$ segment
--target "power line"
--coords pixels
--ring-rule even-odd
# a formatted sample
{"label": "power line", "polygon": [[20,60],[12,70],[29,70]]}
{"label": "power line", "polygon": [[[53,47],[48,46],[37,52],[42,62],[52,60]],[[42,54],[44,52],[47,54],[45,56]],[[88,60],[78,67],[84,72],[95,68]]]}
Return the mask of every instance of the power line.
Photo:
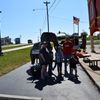
{"label": "power line", "polygon": [[[65,20],[69,22],[72,22],[74,20],[70,19],[64,18],[56,16],[49,16],[54,19],[55,17],[55,19],[64,20],[65,22]],[[89,22],[84,21],[80,21],[80,23],[87,23]]]}
{"label": "power line", "polygon": [[[50,4],[50,2],[46,2],[48,1],[44,2],[44,4],[46,4],[47,16],[47,21],[48,33],[49,31],[49,19],[48,8],[48,4]],[[42,28],[41,29],[43,30],[46,19],[46,15],[45,17],[42,25]],[[54,0],[52,4],[49,9],[49,10],[53,7],[57,0]],[[56,5],[57,6],[61,0],[59,0]],[[42,8],[41,10],[43,10]],[[33,8],[33,10],[34,10],[34,9]],[[39,9],[38,8],[38,10],[39,10]]]}
{"label": "power line", "polygon": [[46,9],[42,8],[40,9],[33,9],[33,11],[44,10]]}
{"label": "power line", "polygon": [[[58,0],[58,1],[55,6],[53,10],[52,8],[52,13],[54,11],[61,1],[62,0]],[[54,3],[55,3],[55,2],[54,1]]]}
{"label": "power line", "polygon": [[42,24],[41,30],[43,30],[46,20],[46,16],[45,14],[44,20]]}
{"label": "power line", "polygon": [[52,8],[56,1],[57,0],[54,0],[54,1],[50,7],[49,10]]}
{"label": "power line", "polygon": [[[0,56],[4,55],[3,54],[2,52],[1,41],[1,19],[0,22]],[[2,12],[3,11],[0,11],[0,15]]]}
{"label": "power line", "polygon": [[[50,14],[50,18],[53,19],[60,20],[72,23],[74,21],[72,19],[64,18],[64,17],[52,16]],[[45,27],[44,28],[46,21],[46,14],[43,22],[41,26],[42,26],[41,29],[43,30]],[[80,21],[81,24],[87,24],[89,22],[84,21]]]}
{"label": "power line", "polygon": [[[49,31],[49,17],[48,8],[48,4],[49,4],[51,3],[47,1],[43,3],[46,5],[47,17],[47,21],[48,33]],[[54,0],[54,1],[50,7],[49,10],[53,7],[57,0]],[[60,0],[59,0],[57,4],[58,4]],[[44,23],[43,22],[43,24],[44,24]]]}

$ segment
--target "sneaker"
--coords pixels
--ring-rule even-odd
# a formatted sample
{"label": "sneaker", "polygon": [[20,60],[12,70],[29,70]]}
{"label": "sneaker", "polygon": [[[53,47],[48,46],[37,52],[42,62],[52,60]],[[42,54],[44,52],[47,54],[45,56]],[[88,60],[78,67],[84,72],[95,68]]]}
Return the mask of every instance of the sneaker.
{"label": "sneaker", "polygon": [[76,78],[80,76],[76,75],[75,75]]}
{"label": "sneaker", "polygon": [[65,70],[65,75],[68,74],[67,70],[66,72]]}

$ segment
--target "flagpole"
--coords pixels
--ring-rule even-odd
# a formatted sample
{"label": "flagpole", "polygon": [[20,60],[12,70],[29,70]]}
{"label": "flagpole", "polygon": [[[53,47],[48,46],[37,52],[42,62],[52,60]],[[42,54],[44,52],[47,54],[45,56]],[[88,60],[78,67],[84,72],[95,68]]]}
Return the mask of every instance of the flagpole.
{"label": "flagpole", "polygon": [[[74,21],[71,21],[73,22],[73,34],[74,32]],[[73,20],[74,20],[74,16],[73,15]]]}
{"label": "flagpole", "polygon": [[79,22],[78,24],[78,37],[79,35]]}
{"label": "flagpole", "polygon": [[73,34],[74,32],[74,21],[73,23]]}

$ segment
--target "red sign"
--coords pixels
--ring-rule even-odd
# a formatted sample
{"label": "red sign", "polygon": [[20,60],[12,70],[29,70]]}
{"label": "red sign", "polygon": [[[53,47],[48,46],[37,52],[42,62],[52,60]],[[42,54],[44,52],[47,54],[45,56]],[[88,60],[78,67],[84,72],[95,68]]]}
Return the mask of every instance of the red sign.
{"label": "red sign", "polygon": [[90,33],[92,36],[94,32],[99,31],[100,31],[100,0],[88,0],[88,5],[89,15],[90,29]]}

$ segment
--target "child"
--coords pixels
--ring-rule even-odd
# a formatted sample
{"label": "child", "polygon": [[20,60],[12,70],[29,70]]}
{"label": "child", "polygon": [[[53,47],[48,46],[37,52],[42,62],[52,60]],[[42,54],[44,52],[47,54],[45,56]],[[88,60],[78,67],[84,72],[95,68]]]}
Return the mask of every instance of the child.
{"label": "child", "polygon": [[75,78],[77,78],[78,77],[77,72],[77,65],[79,61],[78,62],[78,58],[76,54],[76,51],[74,51],[74,52],[70,60],[69,59],[70,67],[70,73],[72,76],[73,72],[73,68],[75,71]]}
{"label": "child", "polygon": [[61,76],[62,74],[62,66],[63,54],[62,50],[60,46],[58,46],[54,49],[56,50],[55,55],[55,67],[53,69],[57,66],[58,76]]}

